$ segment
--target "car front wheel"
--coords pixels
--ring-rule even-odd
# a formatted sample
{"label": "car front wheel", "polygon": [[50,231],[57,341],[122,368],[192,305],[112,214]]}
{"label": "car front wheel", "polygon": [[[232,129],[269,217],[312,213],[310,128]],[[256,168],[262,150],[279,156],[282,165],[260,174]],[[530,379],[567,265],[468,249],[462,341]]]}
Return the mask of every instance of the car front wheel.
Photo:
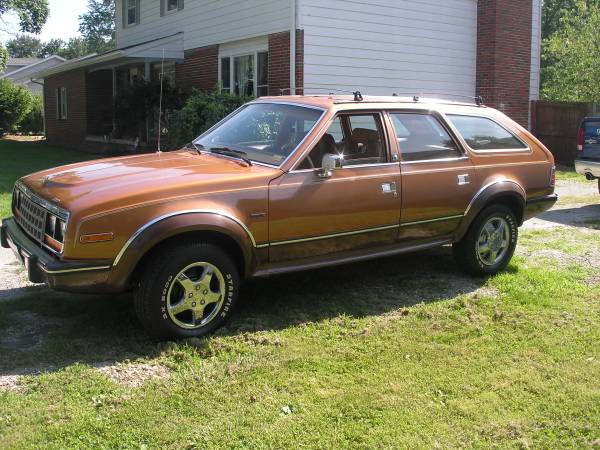
{"label": "car front wheel", "polygon": [[483,210],[473,223],[463,240],[453,246],[454,254],[457,261],[463,269],[472,274],[480,276],[487,276],[497,274],[506,268],[513,256],[518,241],[518,227],[514,213],[508,208],[502,205],[493,205]]}
{"label": "car front wheel", "polygon": [[237,299],[240,281],[237,269],[229,255],[217,246],[204,242],[188,242],[174,246],[156,254],[142,276],[134,296],[137,315],[149,334],[156,339],[200,337],[211,333],[224,324],[232,314]]}

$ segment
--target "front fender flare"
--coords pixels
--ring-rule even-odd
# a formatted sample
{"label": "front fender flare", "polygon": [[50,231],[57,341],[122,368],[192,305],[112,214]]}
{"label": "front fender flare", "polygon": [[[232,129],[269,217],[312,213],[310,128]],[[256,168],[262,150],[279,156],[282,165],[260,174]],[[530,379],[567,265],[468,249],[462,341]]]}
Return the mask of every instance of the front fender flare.
{"label": "front fender flare", "polygon": [[239,247],[244,258],[244,265],[247,274],[255,264],[256,258],[256,242],[250,230],[237,218],[220,212],[206,211],[185,211],[177,212],[156,218],[138,229],[125,244],[115,259],[111,272],[111,283],[124,287],[128,282],[129,278],[143,257],[154,247],[167,239],[190,232],[210,231],[222,234],[234,240]]}
{"label": "front fender flare", "polygon": [[[518,203],[523,212],[526,204],[526,191],[517,181],[503,179],[491,182],[480,189],[474,196],[465,212],[465,216],[456,232],[455,241],[458,242],[465,236],[474,220],[485,207],[492,203],[496,199],[508,196],[514,198]],[[518,225],[522,225],[522,214]]]}

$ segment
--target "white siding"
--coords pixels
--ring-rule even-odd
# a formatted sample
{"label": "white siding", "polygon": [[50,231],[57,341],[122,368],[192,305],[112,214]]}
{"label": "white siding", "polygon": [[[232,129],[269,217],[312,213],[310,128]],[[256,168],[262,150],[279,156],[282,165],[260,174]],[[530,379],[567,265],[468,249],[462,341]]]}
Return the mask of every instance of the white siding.
{"label": "white siding", "polygon": [[318,92],[314,87],[323,87],[350,90],[360,89],[364,93],[373,95],[410,94],[454,94],[474,96],[476,87],[477,7],[476,0],[374,0],[299,0],[299,28],[305,29],[305,82],[306,92]]}
{"label": "white siding", "polygon": [[542,0],[533,0],[533,6],[532,31],[531,75],[530,98],[532,100],[538,100],[539,98],[540,79],[541,61],[540,62],[541,54],[541,34]]}
{"label": "white siding", "polygon": [[122,12],[123,12],[122,0],[117,0],[117,46],[121,48],[184,31],[184,49],[190,49],[260,36],[282,31],[289,30],[291,21],[291,3],[287,0],[185,0],[184,10],[164,16],[160,15],[160,0],[140,0],[140,24],[123,28]]}

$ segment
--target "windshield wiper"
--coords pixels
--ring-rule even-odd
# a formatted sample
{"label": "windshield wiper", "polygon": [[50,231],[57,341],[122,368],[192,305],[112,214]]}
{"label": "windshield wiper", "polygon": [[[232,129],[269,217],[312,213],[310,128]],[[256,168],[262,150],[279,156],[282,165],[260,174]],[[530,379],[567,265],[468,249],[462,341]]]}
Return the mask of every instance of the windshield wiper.
{"label": "windshield wiper", "polygon": [[194,150],[199,153],[200,155],[202,150],[205,150],[204,146],[200,144],[197,144],[193,142],[188,142],[190,143],[185,144],[184,148],[187,149]]}
{"label": "windshield wiper", "polygon": [[208,149],[211,153],[238,158],[245,162],[251,167],[253,165],[251,160],[247,158],[247,153],[242,151],[233,149],[226,147],[212,147]]}

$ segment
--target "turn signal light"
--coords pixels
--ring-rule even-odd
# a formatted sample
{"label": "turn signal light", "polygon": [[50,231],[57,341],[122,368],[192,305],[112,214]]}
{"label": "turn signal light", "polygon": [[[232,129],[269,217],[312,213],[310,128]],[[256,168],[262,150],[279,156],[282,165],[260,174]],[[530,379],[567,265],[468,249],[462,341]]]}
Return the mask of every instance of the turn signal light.
{"label": "turn signal light", "polygon": [[111,233],[103,233],[84,235],[80,236],[80,242],[84,244],[95,243],[108,242],[114,240],[114,235],[111,231]]}

